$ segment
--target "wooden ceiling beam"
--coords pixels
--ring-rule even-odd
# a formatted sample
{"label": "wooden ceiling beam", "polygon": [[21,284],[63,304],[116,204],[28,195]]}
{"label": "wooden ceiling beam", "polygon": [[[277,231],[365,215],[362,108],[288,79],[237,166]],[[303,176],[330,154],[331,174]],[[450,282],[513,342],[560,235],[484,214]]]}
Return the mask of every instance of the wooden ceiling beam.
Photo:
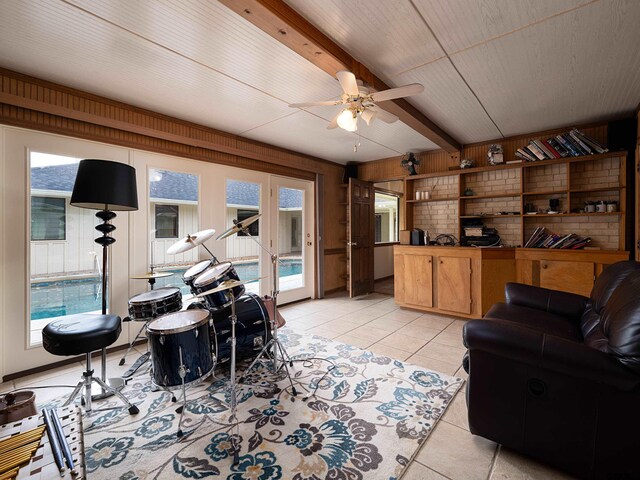
{"label": "wooden ceiling beam", "polygon": [[[220,0],[220,2],[253,24],[333,77],[340,70],[351,70],[358,78],[378,91],[391,88],[364,66],[282,0]],[[399,117],[401,121],[448,152],[461,151],[462,145],[404,98],[379,103],[381,107]]]}

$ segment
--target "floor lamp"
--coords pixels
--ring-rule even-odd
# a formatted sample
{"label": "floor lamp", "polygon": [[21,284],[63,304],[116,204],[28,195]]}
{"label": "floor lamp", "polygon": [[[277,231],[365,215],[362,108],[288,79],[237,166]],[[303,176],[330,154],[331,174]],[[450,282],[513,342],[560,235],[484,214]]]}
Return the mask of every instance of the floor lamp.
{"label": "floor lamp", "polygon": [[[103,235],[95,239],[95,242],[102,246],[102,315],[107,314],[107,291],[109,246],[117,240],[111,234],[116,228],[111,222],[116,216],[115,211],[131,211],[138,210],[138,201],[135,169],[128,165],[112,161],[95,159],[86,159],[80,161],[72,194],[70,204],[80,208],[95,209],[99,210],[95,215],[103,222],[94,228]],[[113,388],[119,390],[125,386],[122,378],[106,379],[106,349],[102,348],[102,380]],[[104,392],[92,398],[96,399],[105,398],[111,394]]]}

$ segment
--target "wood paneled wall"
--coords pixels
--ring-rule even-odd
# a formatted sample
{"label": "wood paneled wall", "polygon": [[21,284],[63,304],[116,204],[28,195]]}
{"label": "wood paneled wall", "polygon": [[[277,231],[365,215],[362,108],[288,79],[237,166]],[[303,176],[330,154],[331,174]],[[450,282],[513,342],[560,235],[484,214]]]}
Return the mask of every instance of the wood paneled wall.
{"label": "wood paneled wall", "polygon": [[[418,174],[446,171],[451,167],[459,165],[461,159],[473,159],[478,167],[488,165],[487,151],[490,144],[499,143],[503,145],[505,160],[516,160],[515,151],[528,143],[533,139],[545,138],[565,132],[574,127],[573,125],[562,128],[533,133],[466,145],[460,153],[450,154],[442,150],[424,152],[417,155],[421,162],[417,170]],[[367,181],[377,181],[407,176],[407,171],[399,165],[402,158],[400,156],[362,164],[358,168],[358,178]],[[596,125],[592,124],[580,127],[583,132],[600,142],[606,144],[608,130],[606,122]]]}
{"label": "wood paneled wall", "polygon": [[[636,110],[637,126],[636,149],[636,167],[634,172],[635,182],[635,204],[636,208],[635,210],[636,214],[635,219],[635,260],[640,262],[640,104]],[[634,180],[630,180],[630,185]]]}
{"label": "wood paneled wall", "polygon": [[[336,219],[344,209],[340,185],[345,168],[338,164],[273,146],[101,97],[5,69],[0,68],[0,123],[165,154],[310,180],[314,180],[317,173],[325,175],[324,210],[327,214],[324,223],[324,246],[330,256],[340,256],[336,249],[345,249],[346,225]],[[325,291],[347,285],[343,275],[334,266],[335,261],[325,259]]]}

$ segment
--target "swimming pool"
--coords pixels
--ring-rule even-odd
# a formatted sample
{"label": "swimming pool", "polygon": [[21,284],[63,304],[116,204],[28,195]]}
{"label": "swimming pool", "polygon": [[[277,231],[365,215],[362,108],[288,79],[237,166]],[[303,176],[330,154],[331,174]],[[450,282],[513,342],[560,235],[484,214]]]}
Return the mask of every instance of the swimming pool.
{"label": "swimming pool", "polygon": [[[100,311],[101,307],[100,286],[101,278],[96,276],[91,278],[32,283],[31,288],[31,320],[36,320],[93,311]],[[190,295],[190,289],[182,282],[182,276],[188,267],[177,269],[167,270],[175,274],[172,276],[158,279],[154,288],[169,287],[179,287],[183,295]],[[234,267],[239,277],[245,281],[259,277],[259,269],[258,262],[249,262],[247,263],[234,263]],[[280,277],[285,277],[302,273],[302,266],[301,259],[283,259],[279,268]]]}

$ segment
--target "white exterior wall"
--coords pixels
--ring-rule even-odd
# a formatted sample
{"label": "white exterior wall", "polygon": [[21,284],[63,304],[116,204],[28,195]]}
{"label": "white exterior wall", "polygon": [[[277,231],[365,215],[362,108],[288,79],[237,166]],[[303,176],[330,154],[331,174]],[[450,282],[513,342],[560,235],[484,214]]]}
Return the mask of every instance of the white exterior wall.
{"label": "white exterior wall", "polygon": [[[236,234],[226,238],[226,244],[227,260],[231,260],[241,258],[249,258],[258,256],[260,248],[258,244],[249,237],[243,236],[239,236]],[[233,225],[233,220],[237,218],[237,208],[227,207],[227,228]],[[260,228],[262,228],[262,217],[257,221],[261,222]],[[242,208],[246,210],[250,208]],[[256,215],[258,212],[256,209]]]}
{"label": "white exterior wall", "polygon": [[[153,236],[153,262],[154,266],[174,265],[191,265],[199,261],[199,247],[192,249],[180,254],[170,255],[166,253],[169,247],[188,234],[192,234],[204,229],[199,228],[198,213],[198,206],[191,204],[181,204],[168,200],[165,202],[150,202],[149,217],[149,224],[153,232],[156,228],[155,223],[155,205],[159,204],[170,205],[178,205],[179,209],[178,218],[178,238],[160,238],[158,239]],[[210,243],[215,240],[209,240]]]}
{"label": "white exterior wall", "polygon": [[291,210],[285,211],[281,210],[278,215],[279,229],[279,254],[289,254],[299,252],[301,252],[302,246],[304,242],[304,238],[300,238],[300,244],[292,247],[291,236],[292,220],[294,217],[298,218],[298,231],[302,231],[302,216],[301,211],[295,210]]}
{"label": "white exterior wall", "polygon": [[102,235],[93,228],[100,222],[95,216],[95,211],[74,207],[69,204],[70,194],[65,195],[60,193],[56,194],[33,191],[32,196],[65,197],[66,215],[66,240],[51,240],[31,241],[30,261],[31,265],[31,277],[36,278],[56,276],[63,276],[70,273],[76,274],[81,273],[96,273],[95,255],[101,260],[101,246],[95,243],[92,239]]}

